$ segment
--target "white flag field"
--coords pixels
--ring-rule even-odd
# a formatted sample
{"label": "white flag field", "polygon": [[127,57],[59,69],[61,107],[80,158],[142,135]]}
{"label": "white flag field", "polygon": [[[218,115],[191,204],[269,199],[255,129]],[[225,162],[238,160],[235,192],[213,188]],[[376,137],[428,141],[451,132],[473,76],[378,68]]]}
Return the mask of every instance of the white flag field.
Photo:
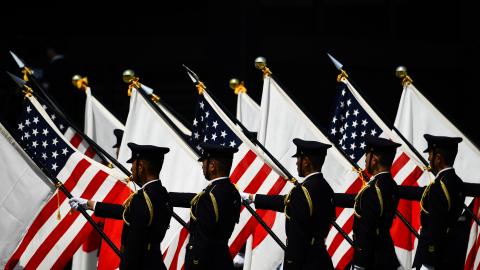
{"label": "white flag field", "polygon": [[[98,100],[92,95],[90,87],[86,87],[85,92],[86,96],[84,126],[84,133],[96,143],[112,157],[116,159],[116,151],[112,146],[116,143],[117,137],[113,134],[114,129],[124,129],[124,125]],[[97,232],[93,231],[89,236],[87,240],[75,254],[72,261],[72,270],[82,270],[97,269],[98,256],[101,241],[101,237]],[[97,218],[94,220],[103,222],[103,227],[106,234],[117,246],[120,246],[121,230],[123,222],[110,220],[105,221],[103,218]],[[101,252],[103,256],[106,253],[117,261],[117,256],[111,251],[106,251],[110,249],[104,242],[105,250]],[[125,185],[125,190],[118,194],[122,197],[128,196],[130,189]]]}
{"label": "white flag field", "polygon": [[41,171],[10,135],[6,129],[0,123],[0,179],[2,188],[0,190],[0,216],[2,217],[0,223],[0,268],[4,269],[9,259],[19,244],[37,214],[53,195],[55,190],[55,186]]}
{"label": "white flag field", "polygon": [[[289,172],[296,176],[296,159],[291,157],[295,152],[296,148],[292,141],[295,138],[320,141],[328,144],[332,144],[329,140],[281,88],[273,78],[265,76],[261,104],[261,121],[258,136],[259,141],[278,159]],[[352,170],[352,166],[333,146],[328,151],[322,171],[323,175],[335,192],[356,192],[362,185],[357,173]],[[254,235],[251,269],[273,269],[283,261],[283,252],[269,237],[259,244]],[[340,268],[347,265],[350,260],[353,251],[347,241],[332,227],[326,241],[329,252],[336,267]],[[337,223],[351,236],[351,225],[349,220],[354,212],[350,209],[345,209],[337,212]],[[285,241],[284,225],[285,216],[281,213],[276,213],[273,229]],[[281,193],[285,194],[293,186],[289,185]],[[257,233],[262,229],[257,227]],[[269,256],[263,256],[268,252]]]}
{"label": "white flag field", "polygon": [[258,132],[260,123],[260,106],[245,92],[240,92],[237,94],[236,117],[249,131],[254,132]]}
{"label": "white flag field", "polygon": [[[395,126],[416,149],[420,152],[427,148],[427,144],[423,136],[426,133],[441,136],[463,137],[463,141],[458,145],[458,153],[454,165],[455,171],[464,182],[468,182],[479,183],[480,178],[478,174],[478,169],[480,166],[480,150],[452,123],[411,83],[406,83],[403,90],[395,121]],[[466,260],[465,265],[465,269],[478,269],[480,264],[479,243],[479,226],[474,222],[472,222]],[[478,215],[478,202],[476,202],[474,212]],[[471,202],[472,198],[466,197],[467,205]],[[424,158],[428,159],[428,153],[423,153]]]}
{"label": "white flag field", "polygon": [[[24,111],[19,120],[16,138],[28,152],[29,156],[36,160],[45,170],[62,182],[64,187],[71,192],[72,196],[81,197],[97,201],[116,202],[115,196],[125,185],[121,180],[125,179],[125,175],[96,162],[75,149],[56,127],[46,112],[33,96],[28,96],[25,102]],[[57,191],[56,195],[50,197],[48,201],[39,211],[13,254],[9,258],[7,269],[20,268],[30,269],[45,268],[59,269],[63,268],[86,238],[93,228],[82,215],[76,212],[70,214],[70,206],[66,197],[63,193]]]}

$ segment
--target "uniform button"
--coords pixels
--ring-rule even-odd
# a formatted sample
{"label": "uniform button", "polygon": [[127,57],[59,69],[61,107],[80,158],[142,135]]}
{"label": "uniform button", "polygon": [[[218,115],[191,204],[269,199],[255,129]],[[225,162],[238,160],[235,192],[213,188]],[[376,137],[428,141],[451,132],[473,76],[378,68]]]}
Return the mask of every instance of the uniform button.
{"label": "uniform button", "polygon": [[193,248],[193,246],[191,244],[189,247],[189,250],[192,250]]}

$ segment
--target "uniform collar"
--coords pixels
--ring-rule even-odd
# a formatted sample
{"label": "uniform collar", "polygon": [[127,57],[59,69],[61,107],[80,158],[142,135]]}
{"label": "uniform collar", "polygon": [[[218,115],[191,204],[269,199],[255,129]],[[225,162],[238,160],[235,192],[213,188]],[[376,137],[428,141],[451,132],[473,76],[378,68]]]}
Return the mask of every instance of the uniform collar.
{"label": "uniform collar", "polygon": [[156,180],[152,180],[144,184],[141,188],[142,189],[143,189],[148,185],[154,182],[158,182],[161,180],[159,179],[154,179]]}
{"label": "uniform collar", "polygon": [[370,180],[374,180],[378,175],[390,173],[389,171],[384,171],[379,173],[378,173],[373,176],[372,176]]}
{"label": "uniform collar", "polygon": [[448,168],[445,168],[440,171],[436,174],[437,178],[442,172],[449,170],[453,170],[455,168],[451,167],[446,167]]}
{"label": "uniform collar", "polygon": [[213,183],[223,179],[227,179],[230,177],[226,176],[223,176],[225,177],[219,177],[214,179],[210,181],[209,185],[213,184]]}
{"label": "uniform collar", "polygon": [[311,173],[305,177],[304,176],[304,180],[301,182],[304,182],[310,177],[314,175],[320,174],[322,172],[314,172],[312,173]]}

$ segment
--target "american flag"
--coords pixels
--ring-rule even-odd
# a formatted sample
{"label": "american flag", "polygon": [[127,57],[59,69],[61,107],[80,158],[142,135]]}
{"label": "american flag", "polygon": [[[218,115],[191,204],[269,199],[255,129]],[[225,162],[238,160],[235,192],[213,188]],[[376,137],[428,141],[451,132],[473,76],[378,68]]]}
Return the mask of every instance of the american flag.
{"label": "american flag", "polygon": [[[117,180],[123,178],[114,171],[98,163],[76,150],[65,138],[55,126],[47,113],[33,96],[28,96],[24,103],[24,109],[18,121],[15,136],[18,143],[22,146],[32,159],[36,161],[50,175],[57,178],[72,195],[97,201],[115,202],[116,195],[124,188],[124,183]],[[67,198],[63,193],[59,192],[48,200],[45,206],[41,209],[14,253],[7,264],[6,269],[20,268],[31,269],[62,269],[80,246],[93,229],[91,225],[87,223],[86,219],[77,212],[71,213]],[[57,220],[57,211],[61,212],[61,219]]]}
{"label": "american flag", "polygon": [[[222,110],[209,95],[205,90],[201,96],[199,94],[190,142],[192,147],[200,151],[199,143],[204,142],[234,147],[238,147],[239,151],[235,154],[230,177],[232,183],[236,184],[239,190],[249,193],[278,194],[287,183],[281,173],[266,162],[267,159],[263,157],[263,153],[257,150],[257,149],[240,129]],[[229,241],[230,251],[233,257],[239,251],[259,223],[242,207],[239,223],[235,227]],[[173,261],[169,264],[168,269],[181,269],[183,265],[182,251],[188,238],[186,230],[182,230],[178,241],[172,243],[168,248],[168,252],[176,252]],[[275,220],[275,212],[260,210],[256,212],[271,226]],[[261,236],[257,237],[257,245],[266,237],[268,237],[266,232]]]}
{"label": "american flag", "polygon": [[79,133],[64,120],[62,116],[58,115],[45,104],[41,104],[42,107],[50,118],[54,124],[58,129],[70,143],[75,148],[80,152],[89,157],[101,163],[101,159],[96,153],[96,152],[90,144],[84,139],[82,134]]}
{"label": "american flag", "polygon": [[[388,127],[354,88],[346,78],[342,78],[339,88],[335,112],[332,118],[329,133],[332,142],[348,156],[353,161],[362,167],[365,162],[365,135],[369,135],[391,139],[396,142],[402,143],[402,139],[398,135],[391,131]],[[392,178],[400,185],[416,185],[428,178],[428,172],[424,171],[420,162],[408,148],[402,146],[398,150],[391,169]],[[391,232],[399,259],[403,266],[407,268],[411,268],[415,237],[399,219],[395,219],[391,229]],[[397,209],[402,213],[417,231],[419,228],[419,206],[417,202],[402,200],[400,201]],[[349,220],[350,226],[344,228],[349,234],[352,230],[353,216]],[[358,192],[358,186],[352,191]]]}

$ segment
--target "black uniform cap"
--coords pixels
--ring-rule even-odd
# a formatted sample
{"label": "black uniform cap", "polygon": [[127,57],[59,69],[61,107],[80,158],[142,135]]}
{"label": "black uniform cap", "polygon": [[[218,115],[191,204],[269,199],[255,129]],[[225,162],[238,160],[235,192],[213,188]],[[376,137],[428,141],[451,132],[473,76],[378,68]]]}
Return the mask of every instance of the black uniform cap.
{"label": "black uniform cap", "polygon": [[198,160],[198,161],[202,161],[209,158],[229,158],[229,159],[233,158],[233,154],[237,152],[239,148],[218,145],[206,143],[201,143],[200,146],[203,150],[203,153]]}
{"label": "black uniform cap", "polygon": [[381,154],[395,154],[396,152],[396,148],[402,145],[397,143],[396,143],[388,139],[373,136],[369,135],[366,135],[365,138],[366,148],[366,152],[371,152]]}
{"label": "black uniform cap", "polygon": [[123,130],[119,129],[114,129],[114,131],[113,132],[117,140],[115,144],[111,147],[113,148],[117,148],[120,147],[124,132]]}
{"label": "black uniform cap", "polygon": [[301,155],[313,156],[317,156],[326,155],[327,149],[331,147],[331,145],[322,143],[317,141],[308,141],[297,138],[296,138],[292,140],[294,141],[293,142],[297,147],[297,152],[291,157],[297,157]]}
{"label": "black uniform cap", "polygon": [[436,148],[440,148],[449,151],[458,151],[458,143],[460,143],[463,139],[459,137],[436,136],[428,134],[424,134],[424,138],[425,138],[428,144],[428,147],[422,152],[427,153],[432,149]]}
{"label": "black uniform cap", "polygon": [[129,163],[133,163],[134,160],[143,159],[160,163],[163,162],[164,156],[164,155],[170,151],[170,149],[165,147],[161,147],[149,145],[140,145],[133,143],[128,143],[127,145],[131,150],[132,154],[131,158],[126,162]]}

